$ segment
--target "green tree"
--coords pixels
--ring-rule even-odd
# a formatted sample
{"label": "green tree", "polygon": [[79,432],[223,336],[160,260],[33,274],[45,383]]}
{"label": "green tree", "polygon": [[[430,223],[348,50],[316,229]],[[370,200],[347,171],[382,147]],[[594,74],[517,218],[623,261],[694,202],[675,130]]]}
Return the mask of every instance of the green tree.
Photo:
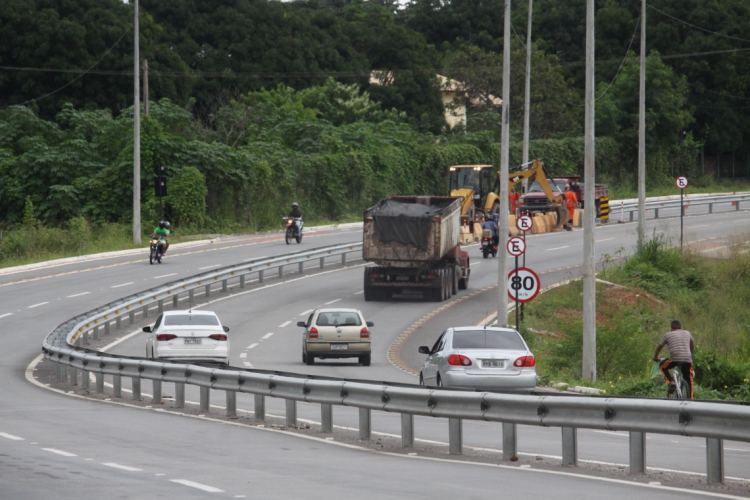
{"label": "green tree", "polygon": [[188,166],[183,168],[178,175],[171,180],[170,185],[170,191],[167,201],[172,210],[172,215],[176,223],[186,226],[200,227],[204,224],[206,209],[206,198],[208,191],[203,174],[197,168]]}

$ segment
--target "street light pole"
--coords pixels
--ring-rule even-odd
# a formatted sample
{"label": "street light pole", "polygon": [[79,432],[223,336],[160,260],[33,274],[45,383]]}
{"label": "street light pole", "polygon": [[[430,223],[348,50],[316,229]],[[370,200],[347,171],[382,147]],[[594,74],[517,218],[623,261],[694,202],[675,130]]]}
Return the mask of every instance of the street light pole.
{"label": "street light pole", "polygon": [[584,239],[583,280],[583,338],[582,361],[582,378],[592,382],[596,380],[596,315],[595,248],[594,235],[596,211],[595,200],[595,66],[594,52],[595,48],[595,0],[587,0],[586,19],[585,122],[584,180],[585,184],[584,197]]}
{"label": "street light pole", "polygon": [[[526,165],[529,161],[530,121],[530,85],[531,63],[531,46],[532,24],[533,0],[529,0],[526,45],[526,64],[525,87],[524,121],[523,144],[523,151],[522,164]],[[524,192],[528,191],[528,178],[525,178],[522,183]]]}
{"label": "street light pole", "polygon": [[638,224],[637,228],[638,242],[639,247],[645,242],[645,201],[646,193],[645,185],[646,167],[645,134],[645,90],[646,68],[646,0],[641,0],[640,50],[640,69],[639,92],[639,117],[638,162]]}
{"label": "street light pole", "polygon": [[[509,230],[508,220],[509,210],[508,175],[509,169],[509,133],[510,61],[511,27],[510,29],[511,0],[505,0],[504,22],[503,73],[502,104],[501,151],[500,166],[499,216],[499,231],[501,242],[508,238]],[[497,322],[498,326],[507,326],[508,320],[507,307],[508,303],[507,276],[507,250],[499,252],[498,273],[498,309]]]}
{"label": "street light pole", "polygon": [[134,147],[133,170],[133,242],[137,245],[141,245],[140,183],[140,88],[139,61],[140,63],[139,50],[139,9],[138,0],[134,0],[134,110]]}

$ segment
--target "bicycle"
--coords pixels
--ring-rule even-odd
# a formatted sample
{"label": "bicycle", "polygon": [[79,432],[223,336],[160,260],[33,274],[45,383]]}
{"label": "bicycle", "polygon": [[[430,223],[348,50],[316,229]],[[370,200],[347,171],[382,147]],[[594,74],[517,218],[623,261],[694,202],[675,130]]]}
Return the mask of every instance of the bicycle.
{"label": "bicycle", "polygon": [[[668,392],[667,398],[671,399],[690,399],[690,388],[688,382],[683,377],[678,365],[670,370],[675,384],[675,390],[672,394]],[[660,367],[667,358],[660,358],[657,363]]]}

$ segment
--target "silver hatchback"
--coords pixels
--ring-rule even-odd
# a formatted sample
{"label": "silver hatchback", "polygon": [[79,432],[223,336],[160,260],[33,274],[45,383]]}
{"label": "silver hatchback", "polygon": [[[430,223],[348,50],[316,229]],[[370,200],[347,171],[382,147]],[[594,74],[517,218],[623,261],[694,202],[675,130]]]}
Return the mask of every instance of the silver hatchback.
{"label": "silver hatchback", "polygon": [[425,346],[419,347],[419,352],[428,355],[420,371],[420,385],[450,387],[508,392],[534,392],[537,380],[534,356],[519,333],[515,329],[471,326],[450,328],[441,334],[432,348]]}

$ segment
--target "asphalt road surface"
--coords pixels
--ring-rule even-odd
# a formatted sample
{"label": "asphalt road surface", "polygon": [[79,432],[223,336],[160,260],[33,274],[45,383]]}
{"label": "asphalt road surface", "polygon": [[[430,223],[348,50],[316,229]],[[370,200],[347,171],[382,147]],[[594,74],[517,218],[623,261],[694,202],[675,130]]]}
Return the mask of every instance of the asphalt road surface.
{"label": "asphalt road surface", "polygon": [[[307,233],[301,245],[285,246],[281,235],[239,237],[185,250],[174,248],[162,265],[149,266],[145,258],[115,258],[0,276],[0,331],[4,344],[0,366],[0,490],[3,498],[46,498],[50,496],[92,498],[225,497],[289,497],[438,498],[456,495],[473,499],[489,494],[548,495],[560,498],[593,498],[608,494],[620,499],[646,493],[650,498],[673,497],[685,493],[645,484],[514,466],[492,467],[414,456],[377,454],[320,440],[151,411],[71,397],[36,387],[25,379],[26,366],[39,354],[42,338],[59,323],[77,313],[137,291],[223,265],[313,247],[360,240],[359,229]],[[205,308],[216,311],[231,329],[232,365],[344,377],[416,383],[416,377],[394,366],[385,355],[390,344],[407,328],[439,305],[406,297],[383,303],[365,303],[361,293],[364,262],[350,259],[346,269],[333,263],[323,271],[311,269],[302,276],[295,274],[227,294],[214,293]],[[301,364],[301,330],[294,325],[318,306],[358,307],[373,322],[373,365],[367,368],[342,360]],[[542,274],[543,285],[578,275],[582,254],[582,229],[528,237],[527,266]],[[648,465],[655,468],[700,473],[705,472],[705,441],[677,436],[649,435]],[[443,311],[409,341],[429,345],[447,326],[479,323],[494,308],[496,291],[489,290]],[[715,245],[723,245],[721,237],[746,231],[750,213],[729,211],[685,218],[686,240],[717,238]],[[579,430],[579,459],[619,464],[628,462],[627,433]],[[560,429],[519,426],[518,447],[523,456],[555,457],[560,455]],[[597,258],[629,252],[635,237],[635,224],[614,224],[596,229]],[[502,450],[500,425],[483,422],[464,422],[464,446]],[[472,276],[468,292],[460,292],[453,300],[497,282],[497,260],[482,259],[477,247],[470,247]],[[750,479],[750,443],[725,443],[726,476]],[[109,351],[132,355],[144,355],[146,338],[133,325],[110,334],[102,343],[120,342]],[[417,447],[424,442],[439,449],[447,440],[447,422],[440,419],[416,418]],[[399,435],[399,416],[373,411],[373,432]],[[649,221],[649,231],[679,238],[679,218]],[[356,410],[335,407],[334,424],[356,428]],[[319,406],[299,403],[297,413],[302,421],[319,421]],[[267,413],[283,416],[283,402],[267,398]],[[400,357],[407,367],[416,368],[421,360],[411,350]],[[238,407],[252,412],[252,398],[239,396]],[[221,405],[222,392],[212,391],[212,403]],[[188,386],[187,400],[198,401],[198,393]],[[174,394],[170,384],[164,384],[164,395]]]}

